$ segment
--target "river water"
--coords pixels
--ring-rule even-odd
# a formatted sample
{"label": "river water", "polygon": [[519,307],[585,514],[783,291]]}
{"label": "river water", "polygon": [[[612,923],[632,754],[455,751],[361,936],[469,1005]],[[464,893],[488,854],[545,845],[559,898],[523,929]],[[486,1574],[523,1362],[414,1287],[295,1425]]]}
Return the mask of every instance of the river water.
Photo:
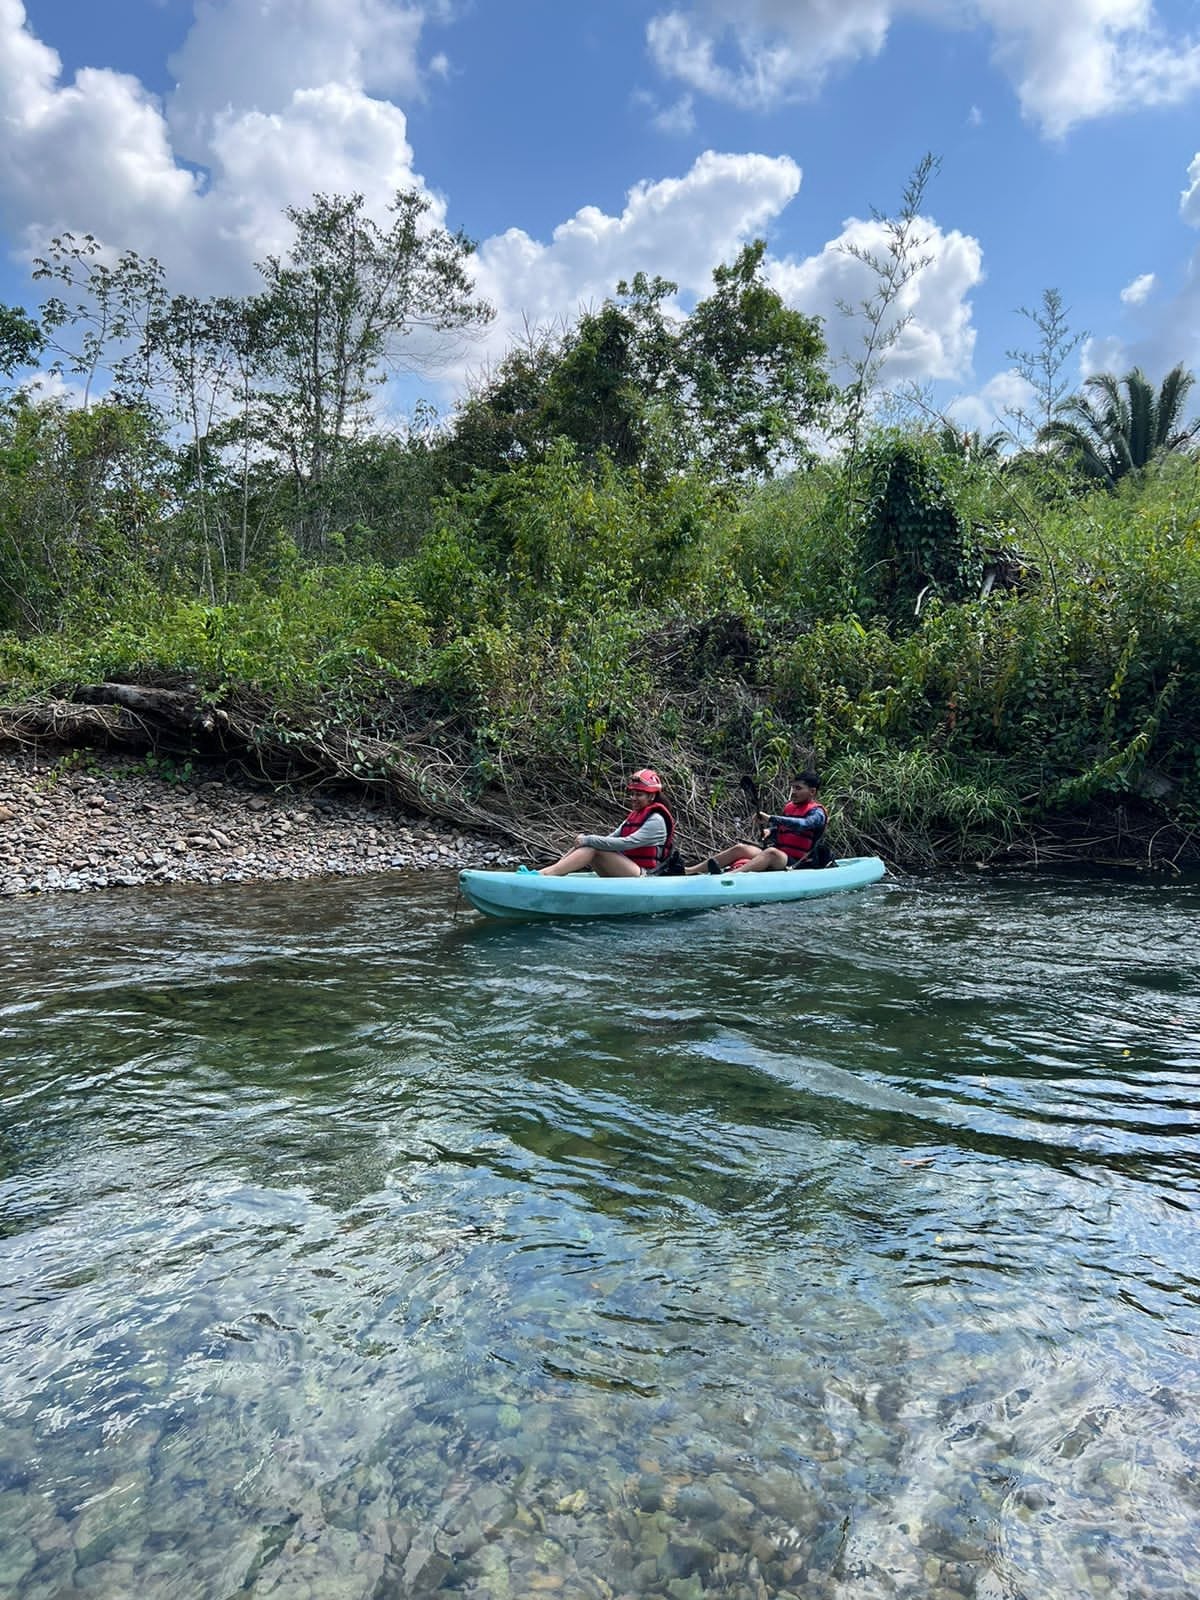
{"label": "river water", "polygon": [[1200,1592],[1200,886],[1137,881],[902,881],[819,902],[614,925],[501,926],[456,913],[453,880],[443,876],[157,892],[9,903],[0,947],[0,1592],[31,1600],[86,1594],[146,1600],[386,1600],[390,1597],[929,1597],[1188,1597]]}

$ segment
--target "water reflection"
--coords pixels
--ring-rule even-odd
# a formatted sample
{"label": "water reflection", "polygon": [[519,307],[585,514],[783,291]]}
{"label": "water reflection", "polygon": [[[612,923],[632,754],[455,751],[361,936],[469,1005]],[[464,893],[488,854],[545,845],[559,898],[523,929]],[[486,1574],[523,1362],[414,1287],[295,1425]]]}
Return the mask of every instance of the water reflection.
{"label": "water reflection", "polygon": [[447,880],[144,893],[15,906],[0,937],[4,1115],[0,1131],[0,1585],[27,1600],[74,1592],[160,1596],[789,1596],[1182,1595],[1200,1589],[1197,1185],[1200,989],[1197,886],[1076,882],[891,884],[845,899],[610,927],[501,927],[457,920]]}

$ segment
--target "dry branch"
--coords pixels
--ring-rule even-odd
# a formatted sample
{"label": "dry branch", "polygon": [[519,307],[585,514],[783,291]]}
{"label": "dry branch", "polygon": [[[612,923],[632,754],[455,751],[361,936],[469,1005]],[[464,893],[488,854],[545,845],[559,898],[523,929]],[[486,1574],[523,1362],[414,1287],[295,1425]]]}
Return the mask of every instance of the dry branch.
{"label": "dry branch", "polygon": [[[78,687],[70,697],[0,708],[0,745],[81,745],[213,760],[266,783],[337,784],[371,792],[411,812],[510,841],[533,855],[560,852],[580,830],[607,832],[623,799],[615,769],[607,796],[577,772],[511,763],[483,798],[471,793],[474,732],[462,723],[389,704],[379,722],[386,735],[289,715],[246,690],[217,706],[190,689],[104,683]],[[938,834],[879,817],[859,824],[852,798],[835,811],[836,848],[846,854],[876,854],[905,870],[926,871],[963,863],[991,867],[1068,866],[1089,863],[1176,869],[1196,859],[1199,833],[1147,810],[1099,830],[1084,817],[1042,818],[1006,836],[968,846],[962,834]],[[744,831],[745,819],[736,812],[737,774],[679,745],[657,762],[668,778],[681,850],[699,857]],[[683,712],[701,716],[703,709],[693,702]],[[725,803],[714,809],[710,797],[724,795]]]}

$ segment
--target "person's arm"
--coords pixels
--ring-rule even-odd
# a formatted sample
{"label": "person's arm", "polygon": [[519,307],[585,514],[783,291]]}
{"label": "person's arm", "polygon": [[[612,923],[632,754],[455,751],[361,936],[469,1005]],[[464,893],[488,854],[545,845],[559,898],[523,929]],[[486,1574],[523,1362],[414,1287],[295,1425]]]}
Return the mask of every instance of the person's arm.
{"label": "person's arm", "polygon": [[614,834],[607,836],[581,834],[582,844],[593,849],[623,853],[650,845],[657,847],[665,844],[667,836],[666,822],[660,813],[653,813],[634,833],[627,835]]}
{"label": "person's arm", "polygon": [[772,815],[767,817],[766,824],[769,831],[774,832],[781,827],[800,833],[822,831],[827,825],[827,814],[823,807],[817,806],[804,817],[799,817],[788,815]]}

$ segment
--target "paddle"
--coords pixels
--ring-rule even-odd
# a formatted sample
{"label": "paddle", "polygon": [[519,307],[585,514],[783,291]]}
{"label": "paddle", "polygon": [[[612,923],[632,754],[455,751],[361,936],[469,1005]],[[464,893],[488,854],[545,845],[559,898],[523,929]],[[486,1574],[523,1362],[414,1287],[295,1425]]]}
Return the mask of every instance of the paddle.
{"label": "paddle", "polygon": [[759,786],[756,779],[748,774],[743,774],[740,779],[740,785],[750,804],[751,810],[751,822],[760,841],[762,831],[758,819],[762,809],[761,804]]}

